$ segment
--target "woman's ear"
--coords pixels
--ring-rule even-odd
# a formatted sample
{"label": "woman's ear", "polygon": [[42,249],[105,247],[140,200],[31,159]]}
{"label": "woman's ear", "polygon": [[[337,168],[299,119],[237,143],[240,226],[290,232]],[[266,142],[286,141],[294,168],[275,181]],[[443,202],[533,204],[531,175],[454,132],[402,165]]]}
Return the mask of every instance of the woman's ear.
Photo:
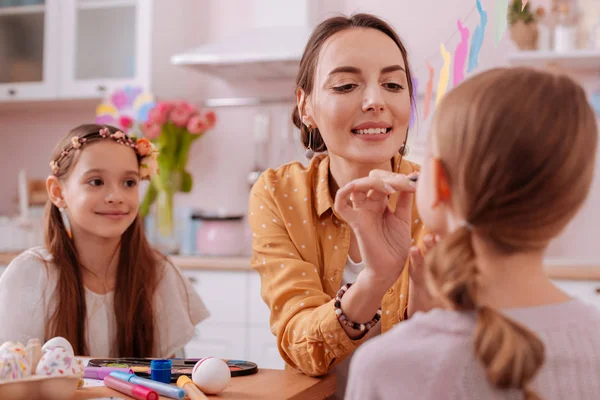
{"label": "woman's ear", "polygon": [[59,179],[53,175],[49,175],[46,181],[46,187],[49,198],[51,202],[55,205],[60,208],[64,208],[66,204],[63,197],[63,191],[61,183]]}
{"label": "woman's ear", "polygon": [[312,108],[310,102],[308,101],[308,97],[305,92],[302,88],[297,88],[296,92],[297,100],[297,104],[299,115],[303,124],[309,126],[315,127],[314,121],[312,117]]}
{"label": "woman's ear", "polygon": [[443,165],[442,161],[438,158],[432,158],[433,166],[434,194],[434,207],[440,204],[446,204],[450,202],[451,198],[451,191],[447,174]]}

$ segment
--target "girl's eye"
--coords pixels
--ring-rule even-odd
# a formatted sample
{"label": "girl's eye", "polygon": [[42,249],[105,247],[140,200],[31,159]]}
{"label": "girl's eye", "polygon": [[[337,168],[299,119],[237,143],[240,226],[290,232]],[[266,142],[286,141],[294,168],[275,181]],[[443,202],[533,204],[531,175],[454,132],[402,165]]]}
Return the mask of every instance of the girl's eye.
{"label": "girl's eye", "polygon": [[88,182],[91,186],[99,186],[103,185],[103,181],[100,179],[93,179]]}
{"label": "girl's eye", "polygon": [[396,83],[387,83],[383,85],[390,90],[395,91],[393,92],[398,92],[404,89],[405,88],[401,85]]}
{"label": "girl's eye", "polygon": [[346,84],[344,85],[333,87],[334,92],[343,93],[351,91],[353,89],[359,85],[353,84]]}
{"label": "girl's eye", "polygon": [[137,181],[133,179],[129,179],[125,181],[125,186],[129,187],[133,187],[137,186]]}

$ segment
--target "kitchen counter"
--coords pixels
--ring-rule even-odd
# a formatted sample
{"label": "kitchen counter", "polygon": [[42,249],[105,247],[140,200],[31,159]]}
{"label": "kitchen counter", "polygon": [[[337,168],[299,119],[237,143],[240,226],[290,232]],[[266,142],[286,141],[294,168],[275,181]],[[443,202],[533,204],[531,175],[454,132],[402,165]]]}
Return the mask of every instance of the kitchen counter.
{"label": "kitchen counter", "polygon": [[[198,256],[172,256],[168,258],[177,266],[185,270],[210,270],[233,271],[251,271],[250,256],[224,257]],[[546,261],[546,269],[550,278],[564,280],[600,280],[600,262],[592,262],[564,259],[550,259]],[[7,265],[21,252],[0,252],[0,265]]]}
{"label": "kitchen counter", "polygon": [[[202,270],[251,270],[249,256],[225,257],[199,256],[170,256],[169,259],[176,265],[183,269],[189,270],[193,270],[197,269]],[[0,252],[0,265],[7,265],[17,256],[22,252]]]}

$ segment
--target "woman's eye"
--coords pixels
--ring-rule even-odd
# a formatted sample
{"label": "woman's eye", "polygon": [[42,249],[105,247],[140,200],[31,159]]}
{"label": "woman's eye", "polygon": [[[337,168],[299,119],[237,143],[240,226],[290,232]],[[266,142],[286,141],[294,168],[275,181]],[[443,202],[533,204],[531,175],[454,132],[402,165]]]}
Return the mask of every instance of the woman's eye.
{"label": "woman's eye", "polygon": [[397,92],[398,92],[404,89],[405,88],[401,85],[396,83],[387,83],[383,85],[390,90]]}
{"label": "woman's eye", "polygon": [[129,187],[133,187],[137,186],[137,181],[133,179],[130,179],[125,181],[125,186]]}
{"label": "woman's eye", "polygon": [[334,91],[340,93],[348,92],[358,86],[355,84],[347,84],[343,85],[334,87],[333,88]]}
{"label": "woman's eye", "polygon": [[93,179],[88,182],[91,186],[101,186],[103,183],[104,182],[100,179]]}

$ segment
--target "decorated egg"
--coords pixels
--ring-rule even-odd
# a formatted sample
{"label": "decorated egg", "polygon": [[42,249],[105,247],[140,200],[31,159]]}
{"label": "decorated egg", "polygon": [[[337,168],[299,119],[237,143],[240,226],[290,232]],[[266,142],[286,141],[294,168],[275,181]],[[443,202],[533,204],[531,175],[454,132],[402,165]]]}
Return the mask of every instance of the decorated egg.
{"label": "decorated egg", "polygon": [[68,340],[62,337],[58,336],[47,341],[42,347],[42,353],[44,353],[49,350],[57,347],[64,348],[69,353],[71,357],[74,357],[74,352],[72,347]]}
{"label": "decorated egg", "polygon": [[10,352],[21,352],[25,355],[25,348],[20,342],[8,341],[3,343],[0,347],[0,353],[7,351]]}
{"label": "decorated egg", "polygon": [[68,350],[62,347],[55,347],[47,350],[43,354],[37,365],[35,373],[36,375],[49,376],[58,376],[62,375],[79,376],[83,374],[83,367],[80,361],[75,358]]}
{"label": "decorated egg", "polygon": [[0,382],[18,380],[28,376],[32,374],[32,370],[31,365],[26,355],[25,349],[19,342],[5,342],[0,348]]}
{"label": "decorated egg", "polygon": [[217,394],[223,391],[229,384],[231,377],[231,373],[227,364],[221,359],[212,357],[208,357],[200,360],[196,363],[192,371],[192,379],[201,391],[207,394]]}

